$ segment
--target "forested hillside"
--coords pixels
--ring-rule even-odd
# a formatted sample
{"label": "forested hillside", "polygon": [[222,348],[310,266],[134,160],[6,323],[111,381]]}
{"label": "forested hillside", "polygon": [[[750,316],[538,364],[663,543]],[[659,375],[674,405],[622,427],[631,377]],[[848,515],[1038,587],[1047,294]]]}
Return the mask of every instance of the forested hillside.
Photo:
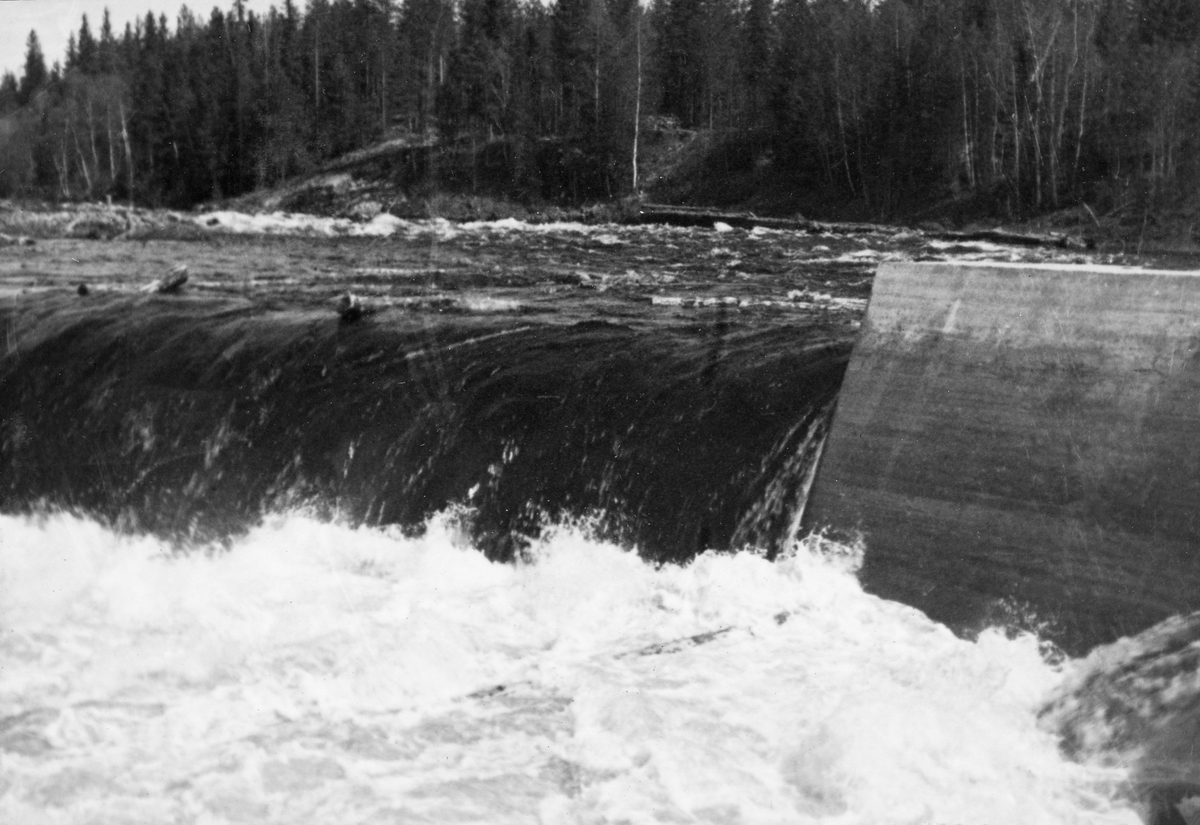
{"label": "forested hillside", "polygon": [[1012,217],[1084,200],[1097,210],[1171,203],[1194,189],[1200,176],[1200,9],[1192,0],[661,0],[647,6],[628,0],[313,0],[303,11],[289,1],[261,17],[237,4],[202,17],[184,10],[175,21],[149,16],[117,33],[108,20],[82,20],[66,54],[50,66],[31,33],[23,73],[0,81],[0,195],[122,199],[179,206],[242,193],[315,168],[327,159],[389,138],[413,149],[399,173],[415,186],[499,190],[513,197],[573,201],[624,195],[638,187],[639,145],[665,130],[704,130],[725,175],[741,175],[742,186],[790,187],[882,218],[942,200],[971,201]]}

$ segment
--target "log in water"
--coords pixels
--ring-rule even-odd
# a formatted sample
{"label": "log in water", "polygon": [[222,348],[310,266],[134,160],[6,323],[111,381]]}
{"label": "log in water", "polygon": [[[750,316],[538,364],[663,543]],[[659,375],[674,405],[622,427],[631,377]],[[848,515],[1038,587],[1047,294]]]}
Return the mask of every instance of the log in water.
{"label": "log in water", "polygon": [[1081,651],[1200,605],[1200,276],[1186,272],[1050,265],[896,262],[880,265],[864,327],[850,366],[806,518],[811,527],[831,526],[841,535],[860,531],[869,549],[862,577],[869,590],[919,607],[956,627],[983,626],[1030,608],[1070,650]]}

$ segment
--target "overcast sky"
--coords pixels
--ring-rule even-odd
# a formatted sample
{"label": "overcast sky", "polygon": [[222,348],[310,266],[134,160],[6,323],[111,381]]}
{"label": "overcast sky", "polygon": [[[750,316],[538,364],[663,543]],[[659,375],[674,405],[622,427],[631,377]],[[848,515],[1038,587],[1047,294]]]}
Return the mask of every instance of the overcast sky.
{"label": "overcast sky", "polygon": [[[202,20],[206,19],[214,6],[227,9],[233,6],[233,0],[145,0],[0,0],[0,72],[11,71],[19,78],[23,70],[26,43],[30,30],[36,30],[49,68],[56,61],[64,62],[68,35],[79,30],[82,15],[87,14],[92,34],[98,37],[104,8],[110,9],[114,33],[119,36],[123,31],[126,23],[145,16],[147,11],[166,15],[173,31],[180,8],[185,4]],[[273,4],[281,8],[283,0],[245,0],[245,8],[263,13]],[[295,3],[301,10],[307,6],[307,1]]]}

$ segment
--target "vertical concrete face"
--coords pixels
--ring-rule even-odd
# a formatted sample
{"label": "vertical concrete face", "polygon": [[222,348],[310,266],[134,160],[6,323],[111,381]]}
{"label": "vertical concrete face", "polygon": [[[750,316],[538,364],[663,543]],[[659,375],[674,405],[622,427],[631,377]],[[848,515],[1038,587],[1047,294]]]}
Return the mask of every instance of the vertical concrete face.
{"label": "vertical concrete face", "polygon": [[1029,611],[1056,625],[1058,639],[1073,652],[1141,629],[1169,615],[1200,608],[1200,274],[1115,268],[1008,264],[890,263],[880,266],[864,327],[846,376],[828,442],[806,513],[805,525],[844,537],[861,534],[868,545],[862,579],[870,591],[918,606],[940,621],[965,629]]}

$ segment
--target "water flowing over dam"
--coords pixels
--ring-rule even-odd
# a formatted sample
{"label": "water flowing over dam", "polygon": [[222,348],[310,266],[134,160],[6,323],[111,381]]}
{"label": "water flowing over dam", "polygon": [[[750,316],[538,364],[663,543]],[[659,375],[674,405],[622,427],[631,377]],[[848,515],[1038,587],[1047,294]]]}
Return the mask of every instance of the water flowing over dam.
{"label": "water flowing over dam", "polygon": [[806,468],[792,460],[836,394],[849,351],[847,342],[820,335],[798,343],[787,327],[748,329],[734,321],[639,330],[611,321],[550,322],[514,314],[430,316],[399,311],[356,324],[339,323],[330,309],[267,308],[229,299],[110,295],[89,298],[45,296],[9,330],[18,343],[0,374],[3,463],[0,485],[7,507],[51,502],[165,536],[206,540],[245,530],[273,510],[304,504],[355,523],[415,527],[452,504],[471,506],[474,534],[491,557],[511,558],[515,541],[548,521],[605,513],[607,534],[642,548],[653,559],[683,561],[706,549],[753,541],[781,547],[804,499],[794,487]]}
{"label": "water flowing over dam", "polygon": [[[1195,537],[1185,511],[1196,487],[1186,399],[1194,369],[1185,275],[1147,274],[1154,298],[1096,297],[1104,268],[1053,269],[1059,253],[931,243],[912,233],[811,237],[782,231],[391,222],[381,238],[319,235],[287,215],[287,235],[144,245],[50,240],[0,261],[0,745],[0,820],[40,822],[496,822],[1183,823],[1195,825],[1200,790],[1186,732],[1196,729]],[[139,286],[180,258],[194,275],[180,294],[154,294]],[[1090,338],[1091,316],[1107,306],[1143,308],[1132,329],[1121,317]],[[1041,345],[1034,357],[994,346],[998,330]],[[352,290],[362,317],[339,318],[336,299]],[[265,216],[207,220],[263,231]],[[1002,256],[1013,268],[971,261]]]}

